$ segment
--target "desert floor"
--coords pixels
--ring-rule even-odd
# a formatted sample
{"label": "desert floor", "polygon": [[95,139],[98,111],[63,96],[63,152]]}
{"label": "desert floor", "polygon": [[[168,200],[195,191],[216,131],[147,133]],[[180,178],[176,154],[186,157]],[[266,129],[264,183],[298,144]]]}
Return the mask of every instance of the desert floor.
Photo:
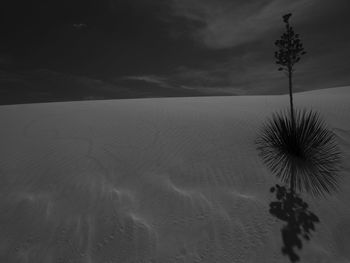
{"label": "desert floor", "polygon": [[[274,197],[269,188],[279,182],[265,167],[258,155],[254,141],[263,122],[275,111],[288,108],[289,96],[255,96],[142,99],[52,103],[0,106],[0,263],[25,262],[31,263],[72,262],[93,263],[130,262],[231,262],[289,262],[288,257],[282,254],[281,228],[283,223],[269,214],[269,204]],[[310,241],[303,241],[302,250],[295,250],[303,262],[350,262],[350,86],[295,94],[296,107],[318,110],[336,135],[343,155],[343,169],[340,175],[340,191],[326,198],[316,199],[303,194],[311,209],[320,219]]]}

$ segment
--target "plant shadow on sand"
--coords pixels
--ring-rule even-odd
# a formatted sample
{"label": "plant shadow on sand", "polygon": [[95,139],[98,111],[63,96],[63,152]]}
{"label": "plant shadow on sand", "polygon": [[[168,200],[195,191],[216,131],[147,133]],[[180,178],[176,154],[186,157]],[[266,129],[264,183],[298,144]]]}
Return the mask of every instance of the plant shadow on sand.
{"label": "plant shadow on sand", "polygon": [[302,239],[309,241],[312,231],[315,231],[315,224],[320,222],[318,216],[309,210],[308,204],[300,197],[296,193],[289,190],[286,187],[276,184],[276,186],[271,188],[269,192],[275,193],[277,200],[270,203],[270,214],[279,219],[287,223],[281,229],[283,243],[282,252],[283,254],[288,256],[291,262],[296,262],[300,260],[300,258],[295,250],[297,247],[300,251],[302,248]]}

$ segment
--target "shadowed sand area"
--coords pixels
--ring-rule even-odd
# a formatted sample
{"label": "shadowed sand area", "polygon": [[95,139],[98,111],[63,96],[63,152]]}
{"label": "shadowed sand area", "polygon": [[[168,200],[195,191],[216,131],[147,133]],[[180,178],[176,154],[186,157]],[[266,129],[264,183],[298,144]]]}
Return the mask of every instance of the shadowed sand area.
{"label": "shadowed sand area", "polygon": [[[79,262],[86,263],[135,262],[289,262],[281,253],[280,224],[268,211],[272,196],[268,189],[278,182],[265,167],[259,158],[255,149],[254,140],[263,121],[274,111],[287,108],[289,98],[285,96],[244,96],[236,97],[165,98],[53,103],[0,106],[0,262]],[[305,242],[302,250],[298,252],[302,262],[350,262],[350,178],[350,86],[295,94],[296,107],[306,107],[318,110],[336,134],[344,159],[340,191],[326,199],[314,199],[302,196],[321,220],[310,242]]]}

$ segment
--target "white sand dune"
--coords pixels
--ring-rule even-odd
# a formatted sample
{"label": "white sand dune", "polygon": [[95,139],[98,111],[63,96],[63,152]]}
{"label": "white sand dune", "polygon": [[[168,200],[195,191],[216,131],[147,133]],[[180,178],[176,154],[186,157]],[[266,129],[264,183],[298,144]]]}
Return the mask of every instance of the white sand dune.
{"label": "white sand dune", "polygon": [[[285,96],[255,96],[145,99],[52,103],[5,106],[0,106],[0,262],[8,263],[15,262],[82,262],[91,263],[132,262],[290,262],[281,252],[282,242],[280,229],[283,223],[269,214],[269,204],[273,197],[269,190],[278,181],[265,167],[258,156],[254,143],[259,126],[272,112],[288,107],[289,97]],[[341,174],[341,191],[325,199],[314,199],[305,195],[311,209],[320,219],[310,242],[303,242],[303,249],[298,252],[302,262],[350,262],[350,118],[350,87],[339,88],[295,94],[296,106],[318,110],[336,134],[344,157],[344,170]]]}

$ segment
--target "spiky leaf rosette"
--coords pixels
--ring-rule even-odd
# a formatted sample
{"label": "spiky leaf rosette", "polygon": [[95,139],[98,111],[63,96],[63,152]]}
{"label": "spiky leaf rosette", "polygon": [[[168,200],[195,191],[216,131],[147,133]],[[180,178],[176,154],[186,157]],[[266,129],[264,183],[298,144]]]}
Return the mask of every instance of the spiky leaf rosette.
{"label": "spiky leaf rosette", "polygon": [[292,188],[300,191],[304,190],[313,194],[318,195],[331,192],[338,189],[337,178],[337,173],[339,170],[341,158],[334,133],[328,129],[318,113],[314,111],[300,110],[296,112],[295,123],[295,129],[293,127],[289,112],[275,113],[272,118],[265,123],[260,131],[258,139],[256,141],[260,156],[271,171],[284,182],[289,184]]}

